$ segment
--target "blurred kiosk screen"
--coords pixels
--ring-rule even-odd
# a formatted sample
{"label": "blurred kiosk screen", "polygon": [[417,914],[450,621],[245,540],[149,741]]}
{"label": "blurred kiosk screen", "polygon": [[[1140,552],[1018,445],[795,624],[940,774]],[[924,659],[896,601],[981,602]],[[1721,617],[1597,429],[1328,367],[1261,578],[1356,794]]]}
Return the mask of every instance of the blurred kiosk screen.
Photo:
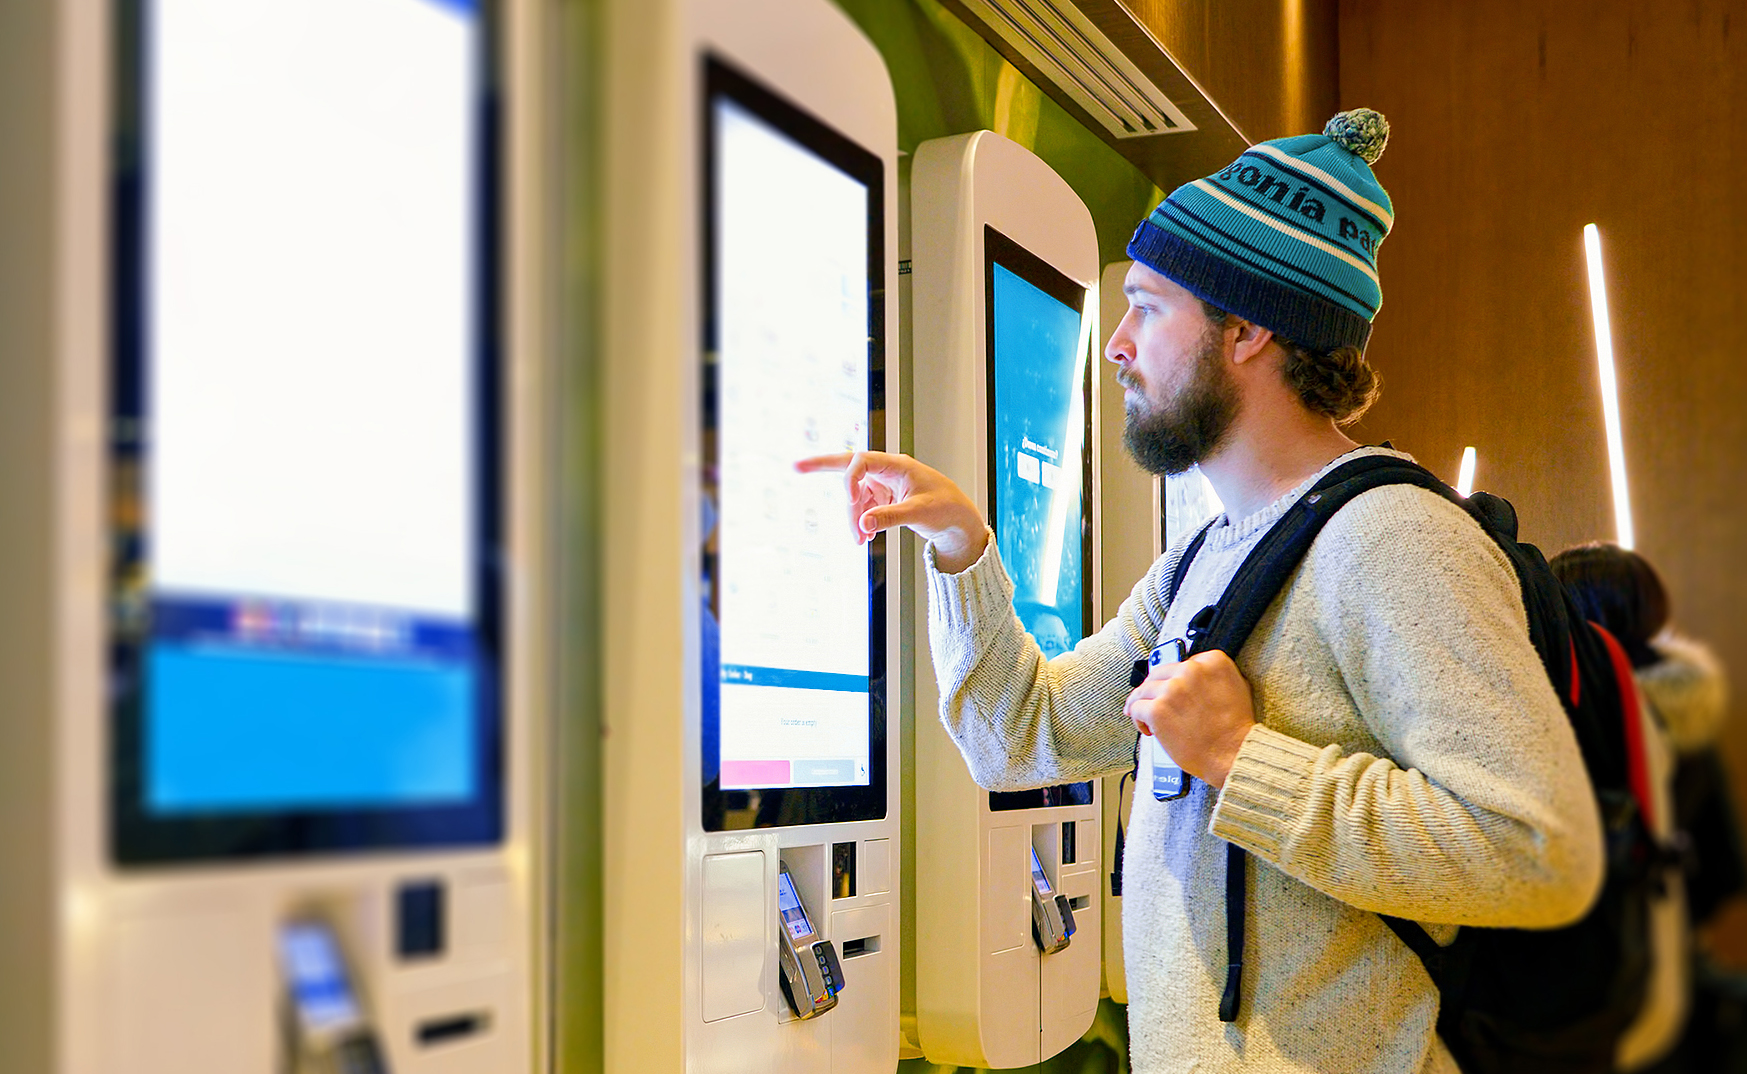
{"label": "blurred kiosk screen", "polygon": [[883,167],[880,159],[740,74],[713,60],[706,68],[705,217],[700,620],[703,819],[706,830],[874,819],[885,815],[883,537],[863,546],[851,537],[844,484],[836,475],[797,475],[792,463],[808,455],[883,446],[883,211]]}
{"label": "blurred kiosk screen", "polygon": [[114,856],[125,863],[353,849],[496,844],[502,831],[500,536],[495,238],[497,147],[489,124],[491,7],[471,0],[359,0],[343,5],[286,0],[126,0],[122,5],[113,245],[117,265],[111,414],[110,563]]}
{"label": "blurred kiosk screen", "polygon": [[[1085,581],[1092,534],[1086,506],[1091,498],[1089,320],[1084,314],[1087,290],[991,227],[984,226],[990,511],[1000,556],[1015,585],[1015,610],[1048,659],[1069,650],[1091,630],[1090,592]],[[991,793],[992,810],[1091,804],[1092,787],[1087,782],[1028,791]]]}

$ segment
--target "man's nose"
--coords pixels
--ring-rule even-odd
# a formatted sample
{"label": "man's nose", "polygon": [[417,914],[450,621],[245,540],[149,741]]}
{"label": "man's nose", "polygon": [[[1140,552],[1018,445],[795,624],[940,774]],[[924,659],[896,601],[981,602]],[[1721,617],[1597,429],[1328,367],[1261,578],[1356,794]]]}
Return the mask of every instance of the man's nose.
{"label": "man's nose", "polygon": [[1124,330],[1123,324],[1119,324],[1116,330],[1111,336],[1104,349],[1104,357],[1109,361],[1119,364],[1124,364],[1132,360],[1134,352],[1132,344]]}

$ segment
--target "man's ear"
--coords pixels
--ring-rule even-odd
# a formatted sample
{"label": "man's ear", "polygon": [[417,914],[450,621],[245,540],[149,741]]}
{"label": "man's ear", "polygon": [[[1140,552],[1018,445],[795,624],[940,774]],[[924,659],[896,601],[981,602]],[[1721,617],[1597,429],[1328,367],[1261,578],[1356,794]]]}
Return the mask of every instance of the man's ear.
{"label": "man's ear", "polygon": [[1232,361],[1240,365],[1266,350],[1268,345],[1274,338],[1272,330],[1239,318],[1227,327],[1227,331],[1236,331]]}

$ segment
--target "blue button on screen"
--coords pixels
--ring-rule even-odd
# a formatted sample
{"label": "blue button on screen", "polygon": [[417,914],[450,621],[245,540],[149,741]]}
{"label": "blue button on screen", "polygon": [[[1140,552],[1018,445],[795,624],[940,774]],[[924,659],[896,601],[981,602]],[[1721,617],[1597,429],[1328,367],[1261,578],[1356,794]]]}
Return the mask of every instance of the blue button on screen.
{"label": "blue button on screen", "polygon": [[466,665],[269,653],[217,646],[189,647],[153,645],[147,659],[146,807],[156,814],[271,812],[286,810],[424,806],[468,801],[475,793],[474,674]]}

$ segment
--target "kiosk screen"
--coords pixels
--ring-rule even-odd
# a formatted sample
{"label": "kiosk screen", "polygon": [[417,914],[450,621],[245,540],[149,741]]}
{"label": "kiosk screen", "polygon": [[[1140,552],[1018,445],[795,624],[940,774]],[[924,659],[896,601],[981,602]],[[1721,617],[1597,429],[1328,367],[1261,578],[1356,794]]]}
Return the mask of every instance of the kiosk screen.
{"label": "kiosk screen", "polygon": [[702,729],[706,822],[714,826],[769,825],[884,815],[880,671],[883,667],[883,591],[877,584],[882,541],[866,547],[847,539],[847,499],[840,480],[794,472],[793,462],[812,454],[859,450],[878,441],[883,259],[883,164],[879,159],[721,64],[708,66],[706,320],[703,425]]}
{"label": "kiosk screen", "polygon": [[487,12],[470,0],[131,0],[124,2],[114,248],[118,268],[111,438],[111,555],[115,856],[124,863],[498,840],[501,834],[499,533],[494,288],[495,142],[483,117],[491,95]]}
{"label": "kiosk screen", "polygon": [[[1015,585],[1015,610],[1048,659],[1067,651],[1085,636],[1091,626],[1090,591],[1084,579],[1091,545],[1090,502],[1090,318],[1084,315],[1088,291],[992,227],[984,227],[990,513],[1000,556]],[[991,793],[991,808],[999,810],[1092,802],[1089,784],[1029,791]]]}

